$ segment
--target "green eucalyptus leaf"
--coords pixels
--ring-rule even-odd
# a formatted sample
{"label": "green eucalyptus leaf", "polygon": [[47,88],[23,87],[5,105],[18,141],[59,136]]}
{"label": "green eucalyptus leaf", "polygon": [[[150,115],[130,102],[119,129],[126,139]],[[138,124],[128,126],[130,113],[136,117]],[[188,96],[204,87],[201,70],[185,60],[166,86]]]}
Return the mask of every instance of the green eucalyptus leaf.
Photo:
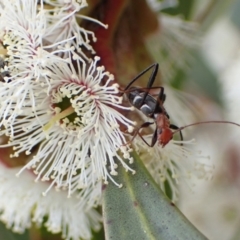
{"label": "green eucalyptus leaf", "polygon": [[118,188],[111,182],[107,185],[103,185],[103,213],[105,233],[106,239],[117,240],[146,239],[171,240],[169,239],[180,240],[201,240],[206,239],[186,218],[168,198],[164,194],[159,188],[151,177],[139,158],[136,154],[133,154],[134,159],[134,163],[132,167],[136,170],[136,174],[134,175],[125,171],[123,168],[119,168],[118,175],[114,180],[123,184],[123,188]]}
{"label": "green eucalyptus leaf", "polygon": [[28,231],[26,231],[22,234],[13,233],[9,228],[8,230],[2,222],[0,222],[0,239],[3,240],[29,240],[29,236]]}

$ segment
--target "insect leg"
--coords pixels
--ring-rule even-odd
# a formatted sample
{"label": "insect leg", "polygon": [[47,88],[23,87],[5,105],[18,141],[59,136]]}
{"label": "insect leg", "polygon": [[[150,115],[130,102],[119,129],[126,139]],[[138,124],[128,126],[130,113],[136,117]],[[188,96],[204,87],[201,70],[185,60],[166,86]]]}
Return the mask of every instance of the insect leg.
{"label": "insect leg", "polygon": [[155,63],[153,64],[143,71],[137,76],[125,87],[124,91],[125,91],[138,79],[144,74],[152,68],[153,68],[152,72],[147,85],[146,89],[147,89],[144,94],[142,98],[141,103],[138,104],[142,105],[144,103],[147,96],[149,92],[149,91],[153,84],[156,78],[157,72],[158,74],[158,70],[159,64],[157,63]]}
{"label": "insect leg", "polygon": [[150,147],[153,147],[157,141],[157,128],[156,128],[153,135],[152,140]]}
{"label": "insect leg", "polygon": [[155,108],[153,112],[155,113],[158,112],[163,112],[164,108],[163,109],[163,104],[166,98],[166,95],[164,93],[164,87],[159,87],[160,89],[157,99],[155,106]]}
{"label": "insect leg", "polygon": [[[170,128],[176,130],[181,129],[179,127],[173,124],[170,124]],[[181,130],[179,130],[180,138],[182,142],[183,140],[183,135]]]}
{"label": "insect leg", "polygon": [[[137,135],[139,135],[144,142],[150,147],[152,147],[152,143],[154,146],[155,143],[156,142],[155,140],[154,144],[153,143],[153,139],[151,145],[148,143],[146,141],[139,132],[142,128],[145,128],[151,125],[152,124],[154,124],[154,122],[147,122],[143,123],[139,128],[138,127],[132,137],[132,139],[125,144],[124,145],[124,146],[129,144],[132,143],[132,142]],[[154,134],[155,136],[155,133]]]}
{"label": "insect leg", "polygon": [[154,82],[158,71],[158,68],[159,64],[157,63],[155,63],[153,64],[144,70],[138,75],[133,79],[131,81],[125,88],[124,90],[126,90],[138,79],[148,71],[152,68],[154,68],[150,77],[147,87],[148,88],[152,86]]}
{"label": "insect leg", "polygon": [[144,142],[146,144],[150,147],[152,147],[156,144],[157,140],[157,128],[156,128],[153,135],[152,140],[150,145],[142,136],[139,132],[137,133]]}
{"label": "insect leg", "polygon": [[159,67],[158,63],[156,63],[152,65],[153,69],[153,70],[150,77],[147,85],[147,89],[148,89],[143,96],[142,101],[141,105],[142,104],[143,104],[144,101],[145,103],[145,100],[149,92],[149,91],[153,84],[156,78],[156,76],[158,72],[158,67]]}

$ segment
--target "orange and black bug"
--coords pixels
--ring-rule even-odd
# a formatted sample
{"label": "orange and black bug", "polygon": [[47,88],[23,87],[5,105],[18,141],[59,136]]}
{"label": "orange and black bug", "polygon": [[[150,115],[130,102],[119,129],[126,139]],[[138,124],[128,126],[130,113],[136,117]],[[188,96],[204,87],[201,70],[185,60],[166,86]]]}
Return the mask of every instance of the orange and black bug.
{"label": "orange and black bug", "polygon": [[[159,63],[154,63],[143,71],[133,79],[131,81],[125,88],[124,90],[131,105],[132,105],[139,110],[149,118],[153,119],[153,122],[144,122],[135,132],[130,143],[138,134],[142,139],[149,147],[153,147],[157,141],[163,148],[172,138],[175,133],[179,132],[181,140],[183,140],[182,130],[188,127],[196,125],[214,123],[223,123],[232,124],[240,127],[240,125],[234,122],[226,121],[206,121],[193,123],[182,127],[179,127],[170,123],[169,115],[163,105],[166,99],[166,95],[162,86],[158,87],[152,87],[156,78],[158,71]],[[132,84],[137,80],[143,75],[151,69],[153,69],[146,88],[136,87],[132,87]],[[140,133],[140,129],[148,127],[155,123],[156,127],[150,144],[144,139]],[[156,99],[148,92],[152,89],[160,89]]]}
{"label": "orange and black bug", "polygon": [[[131,81],[125,88],[124,91],[126,94],[131,105],[132,105],[139,110],[148,117],[154,120],[153,122],[145,122],[134,132],[133,138],[138,134],[142,139],[148,146],[153,147],[157,142],[164,147],[173,137],[172,130],[170,129],[177,130],[180,128],[170,123],[169,116],[163,105],[166,99],[166,95],[163,87],[152,87],[156,78],[158,71],[158,67],[159,67],[158,63],[154,63],[154,64],[150,66],[133,79]],[[132,87],[132,84],[148,71],[151,69],[153,69],[146,88],[136,87]],[[143,138],[139,132],[143,128],[148,127],[155,123],[156,127],[150,144]],[[155,88],[160,89],[158,96],[155,98],[149,93],[150,89],[154,89]],[[182,132],[179,130],[180,134],[181,140],[183,140]]]}

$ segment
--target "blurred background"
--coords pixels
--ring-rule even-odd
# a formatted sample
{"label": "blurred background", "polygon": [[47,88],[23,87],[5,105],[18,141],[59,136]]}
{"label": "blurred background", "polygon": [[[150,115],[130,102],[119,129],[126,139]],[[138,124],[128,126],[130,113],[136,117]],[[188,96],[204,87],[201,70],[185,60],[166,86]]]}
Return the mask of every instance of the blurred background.
{"label": "blurred background", "polygon": [[[173,102],[167,109],[172,108],[187,118],[174,120],[179,127],[192,122],[211,120],[227,120],[240,123],[240,112],[239,108],[240,96],[240,0],[231,1],[217,0],[180,0],[178,1],[164,1],[157,7],[167,7],[161,10],[161,17],[164,24],[165,13],[175,17],[173,21],[178,19],[190,21],[178,25],[179,33],[172,33],[179,41],[178,49],[185,49],[177,55],[173,55],[174,61],[173,74],[164,78],[168,85],[182,93],[184,100],[180,110],[178,104],[176,109]],[[179,204],[180,208],[193,224],[208,238],[214,240],[240,239],[240,150],[239,146],[240,128],[225,124],[211,124],[195,126],[182,131],[186,139],[194,138],[196,142],[196,150],[206,157],[206,161],[213,163],[214,167],[211,180],[195,181],[194,185],[181,187],[180,200]],[[177,34],[183,34],[182,40]]]}

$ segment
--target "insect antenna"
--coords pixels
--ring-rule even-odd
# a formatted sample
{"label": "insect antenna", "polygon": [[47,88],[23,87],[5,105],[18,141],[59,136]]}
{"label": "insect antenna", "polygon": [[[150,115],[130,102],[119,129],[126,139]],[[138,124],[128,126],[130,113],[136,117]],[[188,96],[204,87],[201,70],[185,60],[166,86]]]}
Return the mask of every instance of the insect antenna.
{"label": "insect antenna", "polygon": [[212,120],[214,121],[203,121],[190,124],[186,125],[182,127],[180,127],[172,133],[174,134],[181,131],[186,128],[197,125],[206,124],[214,123],[221,124],[228,124],[235,125],[239,127],[240,127],[240,124],[234,122],[228,121],[218,121]]}
{"label": "insect antenna", "polygon": [[[163,87],[159,86],[155,86],[153,87],[137,87],[132,89],[128,89],[124,88],[126,89],[121,89],[119,90],[122,94],[131,92],[136,90],[136,89],[141,91],[143,92],[147,92],[148,94],[149,90],[156,89],[160,89]],[[150,95],[154,96],[156,96],[159,94],[157,93],[153,94]]]}

